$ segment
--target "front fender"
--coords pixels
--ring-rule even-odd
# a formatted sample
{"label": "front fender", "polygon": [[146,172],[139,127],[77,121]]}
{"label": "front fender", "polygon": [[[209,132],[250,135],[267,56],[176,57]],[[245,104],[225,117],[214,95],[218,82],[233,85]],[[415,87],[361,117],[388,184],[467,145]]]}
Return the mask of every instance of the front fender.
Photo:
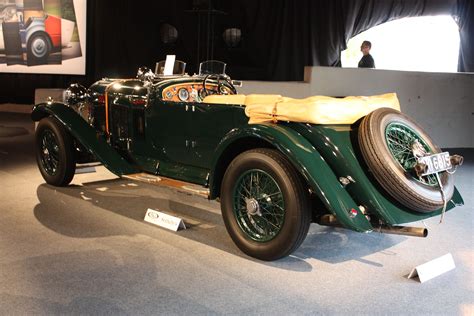
{"label": "front fender", "polygon": [[136,172],[135,168],[131,165],[104,140],[102,136],[97,133],[96,129],[91,126],[76,112],[73,109],[62,103],[57,103],[50,102],[39,104],[35,106],[31,114],[33,121],[38,121],[47,116],[53,116],[62,123],[65,127],[74,137],[78,141],[106,167],[110,171],[119,176]]}
{"label": "front fender", "polygon": [[[329,211],[336,216],[341,224],[347,228],[361,232],[367,232],[372,230],[373,228],[360,210],[358,206],[341,184],[334,173],[324,159],[310,142],[300,134],[287,126],[268,123],[269,124],[253,124],[234,129],[227,134],[219,144],[216,150],[210,176],[210,181],[211,197],[217,196],[219,187],[218,182],[220,177],[216,176],[215,172],[219,167],[223,160],[223,156],[236,144],[241,140],[247,138],[255,138],[271,144],[289,159],[296,169],[300,172]],[[357,215],[353,217],[349,214],[352,209],[357,210]]]}

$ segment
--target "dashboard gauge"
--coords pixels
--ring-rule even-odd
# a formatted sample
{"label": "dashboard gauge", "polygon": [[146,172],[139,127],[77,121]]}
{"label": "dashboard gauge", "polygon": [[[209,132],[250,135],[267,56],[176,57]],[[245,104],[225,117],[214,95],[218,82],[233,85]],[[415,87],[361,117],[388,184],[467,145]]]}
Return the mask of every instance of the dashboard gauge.
{"label": "dashboard gauge", "polygon": [[189,93],[187,89],[185,88],[183,88],[178,91],[178,96],[181,101],[187,101],[189,97]]}
{"label": "dashboard gauge", "polygon": [[172,92],[171,91],[167,91],[166,93],[166,97],[167,99],[171,99],[173,96]]}

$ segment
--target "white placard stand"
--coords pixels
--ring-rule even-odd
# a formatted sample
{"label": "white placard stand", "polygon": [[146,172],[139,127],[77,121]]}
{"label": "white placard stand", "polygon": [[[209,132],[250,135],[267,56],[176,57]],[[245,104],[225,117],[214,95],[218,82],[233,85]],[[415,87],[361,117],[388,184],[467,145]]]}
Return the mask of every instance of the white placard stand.
{"label": "white placard stand", "polygon": [[179,228],[186,229],[184,221],[180,218],[163,213],[152,209],[148,209],[145,215],[144,219],[145,221],[177,232]]}
{"label": "white placard stand", "polygon": [[408,276],[408,279],[418,276],[420,283],[426,282],[427,281],[444,273],[454,269],[455,267],[454,261],[452,256],[449,252],[448,254],[442,256],[421,265],[417,266],[412,270]]}
{"label": "white placard stand", "polygon": [[163,74],[163,75],[168,76],[169,76],[173,75],[173,71],[176,58],[176,55],[167,55],[166,58]]}

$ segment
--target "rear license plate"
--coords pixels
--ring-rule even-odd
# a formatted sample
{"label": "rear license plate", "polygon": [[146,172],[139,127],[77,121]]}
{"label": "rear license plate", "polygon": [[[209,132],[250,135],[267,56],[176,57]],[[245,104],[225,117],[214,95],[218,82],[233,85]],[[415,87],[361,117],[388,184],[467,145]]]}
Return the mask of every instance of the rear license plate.
{"label": "rear license plate", "polygon": [[427,165],[427,171],[421,175],[423,176],[444,171],[452,168],[449,152],[443,152],[436,154],[422,157],[418,159],[418,162],[422,163]]}

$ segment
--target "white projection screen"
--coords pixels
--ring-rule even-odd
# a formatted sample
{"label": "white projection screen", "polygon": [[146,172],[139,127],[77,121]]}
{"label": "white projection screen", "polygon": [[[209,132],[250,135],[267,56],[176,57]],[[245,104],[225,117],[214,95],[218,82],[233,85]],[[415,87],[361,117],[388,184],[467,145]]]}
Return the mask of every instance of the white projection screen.
{"label": "white projection screen", "polygon": [[85,75],[86,55],[86,18],[87,0],[0,0],[0,72],[19,73]]}

